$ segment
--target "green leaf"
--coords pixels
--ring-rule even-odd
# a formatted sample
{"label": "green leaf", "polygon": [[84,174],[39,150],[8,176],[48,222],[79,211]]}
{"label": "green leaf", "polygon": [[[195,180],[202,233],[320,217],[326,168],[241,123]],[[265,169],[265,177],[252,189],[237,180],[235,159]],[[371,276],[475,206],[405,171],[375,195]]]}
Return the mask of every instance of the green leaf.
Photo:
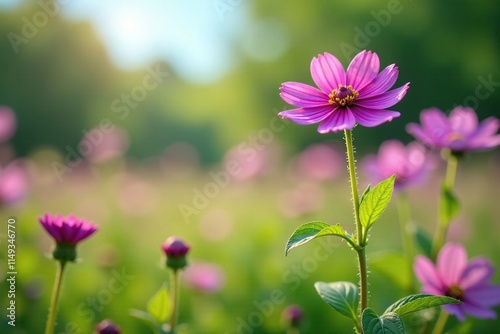
{"label": "green leaf", "polygon": [[169,314],[170,308],[170,304],[168,290],[165,283],[160,290],[149,300],[147,306],[147,310],[156,321],[161,324],[167,321]]}
{"label": "green leaf", "polygon": [[363,202],[366,196],[370,191],[371,189],[369,184],[363,193],[360,200],[360,205]]}
{"label": "green leaf", "polygon": [[359,292],[357,286],[350,282],[334,282],[330,283],[320,282],[316,282],[314,285],[320,297],[330,306],[343,315],[356,321],[357,321],[358,316]]}
{"label": "green leaf", "polygon": [[367,308],[363,311],[362,318],[362,325],[364,334],[405,334],[406,330],[403,321],[399,315],[395,313],[387,313],[379,317],[372,309]]}
{"label": "green leaf", "polygon": [[389,313],[396,313],[401,316],[409,313],[418,311],[438,306],[449,304],[458,304],[462,303],[458,300],[450,297],[444,296],[439,296],[427,294],[415,294],[403,298],[399,300],[386,309],[384,314]]}
{"label": "green leaf", "polygon": [[394,175],[381,182],[368,192],[365,197],[360,206],[359,212],[362,225],[368,230],[373,224],[381,215],[384,211],[389,203],[391,198],[394,186],[395,177]]}
{"label": "green leaf", "polygon": [[460,204],[455,195],[454,195],[452,190],[445,186],[442,187],[441,209],[442,221],[446,222],[450,222],[458,213],[460,208]]}
{"label": "green leaf", "polygon": [[318,221],[307,223],[300,226],[293,232],[292,236],[288,239],[286,247],[286,255],[292,249],[308,242],[316,238],[323,236],[331,235],[338,236],[346,240],[354,247],[353,241],[350,239],[350,235],[338,224],[334,225],[330,225],[326,223]]}
{"label": "green leaf", "polygon": [[415,239],[418,245],[423,252],[427,257],[432,258],[432,240],[430,237],[420,226],[416,225],[415,228],[416,228],[415,233]]}
{"label": "green leaf", "polygon": [[134,317],[142,320],[149,326],[150,326],[153,331],[153,332],[157,333],[160,326],[155,319],[154,319],[152,315],[145,311],[134,309],[129,309],[129,314]]}

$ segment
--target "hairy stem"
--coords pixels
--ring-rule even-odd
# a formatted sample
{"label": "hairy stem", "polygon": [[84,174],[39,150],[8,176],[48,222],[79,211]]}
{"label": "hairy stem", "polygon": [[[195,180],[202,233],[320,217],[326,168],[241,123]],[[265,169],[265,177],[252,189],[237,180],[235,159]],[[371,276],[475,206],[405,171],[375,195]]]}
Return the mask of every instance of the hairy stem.
{"label": "hairy stem", "polygon": [[364,233],[359,214],[359,210],[360,206],[355,161],[354,154],[354,150],[352,142],[352,130],[344,130],[346,146],[347,158],[350,181],[353,206],[356,229],[357,243],[360,249],[356,249],[358,257],[358,267],[360,280],[359,284],[360,292],[360,314],[359,318],[361,319],[361,315],[368,303],[368,293],[367,289],[368,285],[367,280],[367,269],[365,248],[363,244],[364,237]]}

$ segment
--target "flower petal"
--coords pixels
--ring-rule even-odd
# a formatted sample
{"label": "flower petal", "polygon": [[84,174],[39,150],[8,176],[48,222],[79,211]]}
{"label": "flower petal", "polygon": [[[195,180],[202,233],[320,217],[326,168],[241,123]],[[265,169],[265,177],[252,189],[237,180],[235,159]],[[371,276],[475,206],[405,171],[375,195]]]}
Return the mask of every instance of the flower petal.
{"label": "flower petal", "polygon": [[407,132],[412,135],[418,140],[427,145],[434,148],[444,148],[451,132],[451,129],[445,114],[440,110],[436,108],[428,108],[430,109],[425,109],[420,113],[421,127],[417,124],[413,123],[408,124],[406,128]]}
{"label": "flower petal", "polygon": [[328,53],[324,53],[324,55],[319,55],[313,59],[310,66],[310,70],[313,80],[318,87],[325,93],[330,94],[333,89],[337,88],[339,84],[345,85],[346,81],[346,77],[344,69],[342,65],[338,59],[332,55]]}
{"label": "flower petal", "polygon": [[451,243],[447,243],[441,250],[438,255],[437,260],[437,270],[445,285],[448,286],[459,284],[463,273],[467,266],[467,254],[465,249],[462,245]]}
{"label": "flower petal", "polygon": [[433,263],[427,258],[423,256],[416,256],[414,265],[413,267],[415,274],[420,281],[424,285],[423,290],[429,293],[433,290],[436,295],[444,295],[445,289],[442,280]]}
{"label": "flower petal", "polygon": [[328,104],[329,99],[328,95],[318,89],[308,85],[302,83],[296,82],[286,82],[282,84],[281,89],[280,97],[286,102],[292,105],[300,107],[310,107],[323,105]]}
{"label": "flower petal", "polygon": [[449,313],[457,317],[458,320],[462,322],[466,319],[466,312],[463,304],[450,304],[448,305],[444,305],[443,308],[445,310]]}
{"label": "flower petal", "polygon": [[354,116],[351,111],[347,108],[338,108],[330,115],[322,121],[318,128],[318,133],[336,132],[347,129],[352,129],[355,125],[356,121]]}
{"label": "flower petal", "polygon": [[500,145],[500,135],[495,135],[498,130],[500,126],[500,121],[494,117],[490,117],[481,122],[479,126],[469,139],[469,146],[473,148],[492,148]]}
{"label": "flower petal", "polygon": [[346,72],[347,85],[351,85],[355,89],[359,91],[366,85],[372,81],[376,77],[380,67],[380,64],[378,55],[369,51],[364,50],[357,54],[351,62]]}
{"label": "flower petal", "polygon": [[278,115],[284,118],[289,119],[296,123],[305,125],[310,124],[317,123],[325,119],[329,114],[333,112],[334,108],[329,105],[327,106],[322,106],[306,108],[300,108],[282,111]]}
{"label": "flower petal", "polygon": [[465,290],[479,286],[484,286],[490,281],[494,274],[494,269],[489,260],[485,258],[478,258],[470,260],[460,279],[460,286]]}
{"label": "flower petal", "polygon": [[397,67],[393,64],[386,67],[383,71],[378,74],[376,78],[369,83],[362,89],[358,92],[362,95],[364,99],[365,98],[385,92],[394,85],[398,77],[399,72]]}
{"label": "flower petal", "polygon": [[477,318],[486,319],[492,319],[496,318],[496,312],[492,310],[485,306],[469,303],[464,303],[462,306],[463,310],[467,313]]}
{"label": "flower petal", "polygon": [[405,95],[409,87],[409,83],[408,83],[396,89],[374,96],[366,98],[360,98],[356,101],[356,105],[358,105],[367,108],[380,109],[384,109],[392,106],[398,103]]}
{"label": "flower petal", "polygon": [[399,117],[400,113],[396,111],[386,110],[380,110],[368,109],[357,105],[350,106],[358,124],[368,127],[373,127],[392,120],[395,117]]}
{"label": "flower petal", "polygon": [[477,305],[490,306],[496,306],[500,304],[500,286],[495,285],[485,286],[478,287],[471,289],[467,290],[465,294],[465,301],[469,301],[469,302]]}
{"label": "flower petal", "polygon": [[459,106],[454,108],[450,113],[449,118],[449,123],[453,131],[462,134],[465,138],[471,134],[476,130],[478,123],[477,115],[473,109],[468,107],[463,107]]}

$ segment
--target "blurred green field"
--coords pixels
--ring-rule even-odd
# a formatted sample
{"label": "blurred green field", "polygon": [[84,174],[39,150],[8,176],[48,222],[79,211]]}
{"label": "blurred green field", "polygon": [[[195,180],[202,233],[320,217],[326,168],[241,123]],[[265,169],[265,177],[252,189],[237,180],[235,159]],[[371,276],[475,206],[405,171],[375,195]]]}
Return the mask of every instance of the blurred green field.
{"label": "blurred green field", "polygon": [[[288,217],[283,208],[284,195],[305,182],[289,171],[289,158],[281,158],[266,175],[244,181],[231,178],[206,205],[186,220],[178,207],[182,204],[191,205],[196,189],[201,191],[214,179],[210,176],[225,169],[223,164],[204,169],[186,165],[163,169],[157,161],[139,165],[129,161],[117,161],[98,166],[84,165],[66,176],[61,183],[33,159],[30,169],[40,173],[26,202],[20,208],[3,210],[2,217],[15,217],[17,221],[17,265],[16,326],[14,330],[1,321],[1,331],[5,333],[40,333],[45,324],[56,264],[49,258],[52,243],[36,219],[46,212],[78,215],[94,221],[101,229],[77,248],[81,263],[69,265],[63,286],[56,333],[90,333],[95,323],[105,318],[111,318],[121,325],[125,333],[151,333],[150,329],[141,321],[129,315],[130,309],[145,309],[148,300],[168,278],[160,245],[168,236],[176,235],[191,243],[190,261],[206,261],[218,264],[224,271],[225,283],[220,291],[210,294],[194,292],[183,284],[180,321],[189,324],[189,333],[284,333],[279,314],[289,304],[300,304],[305,312],[304,333],[350,333],[351,322],[331,309],[317,295],[313,287],[315,281],[356,281],[356,262],[354,254],[345,244],[335,239],[318,240],[293,251],[285,258],[284,246],[288,237],[298,225],[306,221],[323,220],[329,223],[340,223],[350,232],[353,228],[347,173],[343,170],[336,179],[320,184],[308,183],[317,205],[294,217]],[[465,160],[459,168],[456,190],[463,206],[456,228],[451,228],[450,239],[465,243],[471,257],[481,255],[488,256],[497,268],[500,264],[500,246],[498,242],[500,213],[496,206],[500,178],[498,153],[484,153]],[[408,195],[415,221],[430,233],[435,223],[439,179],[444,173],[440,168],[424,186],[413,188]],[[372,231],[368,252],[369,260],[377,257],[377,253],[387,250],[401,251],[400,234],[394,200]],[[370,305],[380,312],[405,293],[389,278],[371,267],[370,282]],[[500,320],[468,320],[473,333],[490,333],[498,328]],[[111,293],[110,282],[120,275],[122,286],[115,284]],[[2,268],[5,268],[5,251],[2,249]],[[366,177],[360,173],[361,184],[366,186]],[[292,205],[298,206],[305,203],[303,198]],[[6,295],[6,285],[2,283],[2,296]],[[2,229],[6,229],[6,218],[2,218]],[[5,282],[5,270],[0,276]],[[495,281],[500,279],[498,272]]]}

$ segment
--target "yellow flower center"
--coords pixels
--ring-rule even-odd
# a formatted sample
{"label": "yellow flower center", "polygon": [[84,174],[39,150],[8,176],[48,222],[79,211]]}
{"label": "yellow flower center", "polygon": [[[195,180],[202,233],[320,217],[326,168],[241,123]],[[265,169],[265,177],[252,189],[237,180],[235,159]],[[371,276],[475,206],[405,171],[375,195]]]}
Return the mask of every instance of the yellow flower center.
{"label": "yellow flower center", "polygon": [[329,96],[329,103],[333,105],[343,107],[351,105],[358,97],[359,93],[350,86],[346,86],[339,84],[337,88],[332,90],[332,92]]}
{"label": "yellow flower center", "polygon": [[462,288],[456,285],[450,285],[452,286],[448,287],[445,293],[445,295],[459,300],[462,300],[464,296],[464,292]]}

